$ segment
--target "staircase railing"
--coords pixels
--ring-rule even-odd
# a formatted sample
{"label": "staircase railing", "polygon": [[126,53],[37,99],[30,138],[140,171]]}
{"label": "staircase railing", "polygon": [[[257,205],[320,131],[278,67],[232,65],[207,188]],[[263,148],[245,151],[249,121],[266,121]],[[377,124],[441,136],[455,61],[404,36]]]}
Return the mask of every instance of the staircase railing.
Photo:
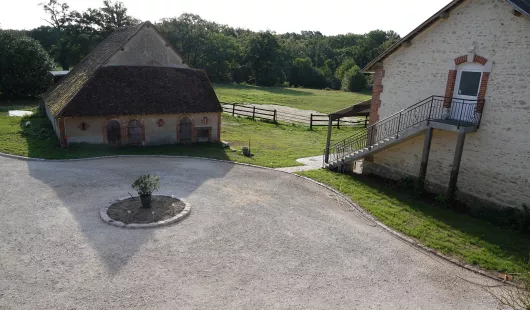
{"label": "staircase railing", "polygon": [[399,138],[400,133],[421,123],[435,121],[442,122],[459,127],[464,126],[480,126],[481,114],[477,105],[484,103],[484,100],[469,100],[456,98],[437,96],[431,96],[409,107],[395,113],[363,129],[359,129],[355,134],[330,146],[325,152],[324,161],[326,164],[330,162],[337,162],[343,159],[350,154],[363,149],[371,149],[376,143],[385,139],[394,138]]}

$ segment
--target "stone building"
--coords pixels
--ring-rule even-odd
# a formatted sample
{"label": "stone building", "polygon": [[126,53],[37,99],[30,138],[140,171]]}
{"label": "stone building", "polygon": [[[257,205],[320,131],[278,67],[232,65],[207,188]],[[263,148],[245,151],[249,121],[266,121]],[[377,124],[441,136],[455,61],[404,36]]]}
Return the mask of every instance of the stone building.
{"label": "stone building", "polygon": [[366,66],[365,72],[374,72],[374,83],[370,114],[371,125],[357,137],[328,147],[328,166],[335,166],[364,159],[363,173],[372,173],[395,179],[411,176],[416,177],[432,191],[452,195],[463,201],[499,207],[520,207],[524,203],[530,205],[530,0],[454,0]]}
{"label": "stone building", "polygon": [[101,43],[60,81],[49,90],[43,98],[46,113],[51,121],[62,147],[72,143],[153,145],[192,142],[215,142],[220,140],[221,113],[222,108],[205,72],[189,68],[175,50],[159,33],[150,22],[115,31]]}

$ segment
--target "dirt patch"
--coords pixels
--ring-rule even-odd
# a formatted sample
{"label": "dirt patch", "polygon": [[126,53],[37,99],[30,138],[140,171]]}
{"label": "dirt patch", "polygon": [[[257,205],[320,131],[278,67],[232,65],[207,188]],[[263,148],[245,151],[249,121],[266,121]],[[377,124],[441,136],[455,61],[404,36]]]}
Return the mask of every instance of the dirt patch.
{"label": "dirt patch", "polygon": [[152,196],[151,208],[142,208],[141,202],[139,197],[124,199],[112,204],[107,211],[107,215],[113,220],[122,222],[126,224],[146,224],[165,220],[174,217],[184,209],[185,204],[181,201],[179,199],[167,196],[156,196]]}

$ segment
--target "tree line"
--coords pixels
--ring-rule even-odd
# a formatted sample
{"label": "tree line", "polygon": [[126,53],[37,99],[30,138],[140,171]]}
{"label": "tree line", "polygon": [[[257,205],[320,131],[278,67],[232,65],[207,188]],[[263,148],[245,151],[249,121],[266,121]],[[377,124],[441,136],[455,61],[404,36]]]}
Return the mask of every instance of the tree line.
{"label": "tree line", "polygon": [[[299,33],[278,34],[270,31],[257,32],[246,29],[236,28],[206,20],[197,15],[185,13],[177,17],[167,18],[154,22],[156,26],[182,57],[185,63],[194,68],[204,69],[213,82],[229,82],[246,83],[263,86],[287,85],[296,87],[342,89],[346,91],[359,91],[365,89],[370,83],[360,69],[381,52],[400,39],[399,35],[393,31],[374,30],[364,34],[347,34],[327,36],[317,31],[303,31]],[[47,24],[27,31],[4,30],[0,40],[9,40],[13,45],[13,37],[27,43],[29,37],[38,42],[56,65],[66,70],[74,66],[105,38],[116,29],[140,23],[140,20],[129,15],[126,6],[121,2],[105,0],[101,8],[91,8],[81,12],[71,10],[68,4],[53,0],[40,4],[47,15]],[[2,70],[2,58],[0,54],[0,70]],[[47,60],[43,64],[50,65]]]}

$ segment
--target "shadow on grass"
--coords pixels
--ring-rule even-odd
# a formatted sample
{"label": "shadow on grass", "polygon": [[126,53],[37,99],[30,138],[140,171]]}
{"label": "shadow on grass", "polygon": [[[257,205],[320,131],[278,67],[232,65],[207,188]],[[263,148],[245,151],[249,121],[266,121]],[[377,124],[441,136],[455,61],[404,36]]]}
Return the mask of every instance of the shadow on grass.
{"label": "shadow on grass", "polygon": [[[400,208],[409,208],[420,217],[424,217],[429,222],[424,228],[432,230],[425,232],[432,235],[443,234],[443,238],[451,242],[452,238],[464,238],[470,248],[476,247],[486,247],[489,254],[493,254],[491,258],[498,258],[510,260],[517,266],[518,270],[500,270],[498,271],[521,272],[527,270],[530,251],[530,235],[528,234],[499,227],[483,219],[478,219],[447,208],[435,200],[435,196],[429,194],[419,197],[406,190],[395,187],[392,183],[379,177],[362,175],[348,175],[353,181],[365,186],[377,200],[386,200],[395,205],[404,204]],[[487,259],[482,251],[476,251],[475,258],[467,256],[467,260],[474,264],[481,264],[484,268],[493,269],[492,265],[488,265]],[[459,256],[458,249],[454,252],[450,250],[451,246],[455,247],[459,245],[449,244],[448,250]],[[456,234],[446,234],[454,230]],[[412,237],[422,237],[412,233]],[[443,245],[442,240],[433,240],[436,242],[440,241]],[[406,226],[400,230],[407,230]],[[405,226],[410,223],[401,223]],[[401,212],[409,212],[405,209]]]}
{"label": "shadow on grass", "polygon": [[8,97],[0,93],[0,113],[7,112],[10,110],[36,110],[38,104],[39,98],[31,97]]}
{"label": "shadow on grass", "polygon": [[272,87],[256,86],[240,84],[215,84],[215,88],[231,89],[238,90],[255,90],[267,92],[280,95],[297,96],[312,96],[313,94],[309,92],[300,90],[292,89],[294,88]]}

